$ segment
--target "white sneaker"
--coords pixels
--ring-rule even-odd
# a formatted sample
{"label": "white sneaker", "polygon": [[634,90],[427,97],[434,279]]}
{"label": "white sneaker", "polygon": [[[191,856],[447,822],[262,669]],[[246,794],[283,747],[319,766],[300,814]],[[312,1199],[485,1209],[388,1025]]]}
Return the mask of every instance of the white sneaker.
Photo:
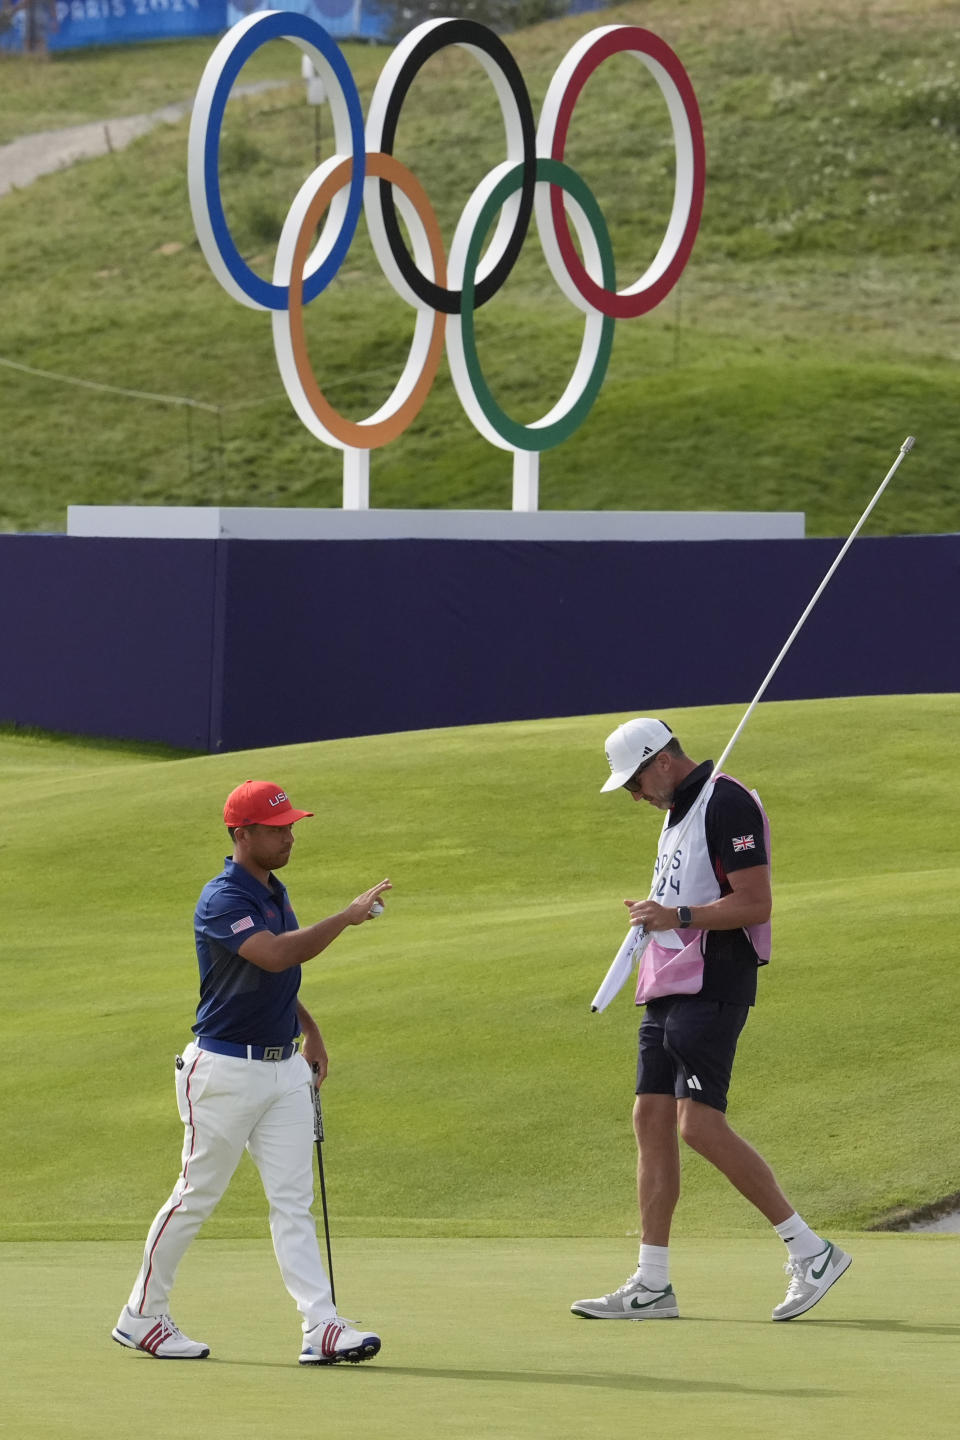
{"label": "white sneaker", "polygon": [[209,1354],[209,1347],[201,1342],[196,1342],[183,1335],[169,1315],[138,1316],[125,1306],[112,1333],[112,1338],[118,1343],[128,1348],[141,1351],[156,1358],[187,1359],[206,1358]]}
{"label": "white sneaker", "polygon": [[604,1296],[576,1301],[570,1307],[572,1313],[583,1318],[641,1320],[678,1317],[678,1308],[675,1294],[669,1284],[662,1290],[650,1290],[643,1286],[638,1269],[624,1284],[615,1291]]}
{"label": "white sneaker", "polygon": [[772,1312],[772,1319],[776,1321],[788,1320],[805,1312],[814,1306],[849,1267],[853,1258],[831,1243],[827,1243],[827,1248],[816,1256],[788,1261],[784,1267],[786,1273],[791,1277],[786,1297]]}
{"label": "white sneaker", "polygon": [[336,1315],[305,1332],[304,1343],[299,1359],[300,1365],[331,1365],[342,1361],[357,1363],[373,1358],[381,1349],[381,1340],[377,1334],[359,1329],[350,1321]]}

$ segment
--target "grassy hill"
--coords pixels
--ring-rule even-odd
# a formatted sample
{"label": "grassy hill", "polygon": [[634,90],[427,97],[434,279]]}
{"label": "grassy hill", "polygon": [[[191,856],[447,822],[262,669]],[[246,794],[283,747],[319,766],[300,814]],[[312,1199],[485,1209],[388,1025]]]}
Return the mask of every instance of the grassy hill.
{"label": "grassy hill", "polygon": [[[552,23],[509,37],[536,104],[570,43],[597,23],[638,22],[665,37],[690,71],[703,113],[709,164],[702,232],[679,290],[648,318],[619,326],[605,391],[577,437],[542,459],[541,504],[546,508],[803,508],[811,534],[846,533],[909,432],[919,437],[909,473],[870,520],[873,534],[957,529],[959,412],[955,400],[960,305],[955,279],[960,221],[960,57],[953,4],[936,0],[839,0],[833,4],[730,0],[655,0]],[[67,503],[339,504],[341,460],[303,430],[279,385],[268,318],[238,307],[215,283],[195,243],[185,190],[186,122],[154,132],[127,150],[76,167],[0,199],[5,239],[5,293],[0,358],[104,385],[189,398],[210,408],[194,409],[65,386],[0,365],[5,448],[0,527],[63,528]],[[667,116],[646,72],[621,55],[589,81],[573,121],[568,157],[595,191],[612,230],[621,285],[643,269],[659,241],[673,183]],[[222,145],[225,204],[243,253],[269,275],[275,238],[298,185],[331,143],[330,120],[305,106],[294,48],[274,42],[243,79],[288,78],[289,87],[235,102]],[[50,126],[151,108],[192,94],[213,42],[59,56],[44,65],[7,57],[0,64],[0,140]],[[449,51],[427,65],[402,112],[397,152],[425,182],[448,239],[467,194],[502,152],[494,93],[470,57]],[[411,330],[407,309],[388,289],[361,234],[340,277],[309,313],[310,352],[321,384],[348,415],[359,419],[385,400],[401,369]],[[545,412],[563,389],[579,344],[579,320],[555,290],[532,236],[514,275],[478,321],[482,360],[494,391],[520,420]],[[372,504],[384,506],[509,506],[510,460],[473,432],[444,372],[412,430],[372,459]],[[346,47],[365,100],[387,54],[377,46]]]}
{"label": "grassy hill", "polygon": [[[2,1044],[11,1061],[0,1078],[10,1163],[3,1169],[0,1238],[137,1238],[174,1181],[181,1134],[173,1102],[173,1056],[187,1042],[197,994],[191,923],[196,895],[225,853],[218,809],[228,789],[251,773],[276,779],[318,816],[302,825],[287,878],[301,923],[326,915],[385,873],[396,887],[384,920],[345,935],[304,971],[303,998],[322,1023],[332,1061],[325,1106],[331,1206],[339,1235],[621,1235],[634,1232],[632,1102],[637,1014],[626,992],[599,1018],[588,1005],[625,930],[621,898],[644,887],[659,821],[618,795],[601,797],[603,739],[620,715],[350,739],[240,755],[184,758],[9,735],[0,738],[0,803],[9,818],[3,855],[8,894],[21,902],[5,933]],[[960,717],[956,695],[764,704],[736,752],[734,771],[758,786],[775,826],[775,954],[743,1040],[731,1100],[731,1118],[770,1158],[799,1209],[824,1228],[858,1227],[956,1191],[956,1109],[929,1104],[931,1094],[957,1094],[955,923],[960,913],[956,806],[941,771]],[[687,1154],[677,1237],[765,1234],[764,1222],[702,1160]],[[263,1234],[263,1201],[254,1169],[246,1161],[206,1233],[227,1238]],[[717,755],[740,715],[732,706],[670,714],[693,756]]]}

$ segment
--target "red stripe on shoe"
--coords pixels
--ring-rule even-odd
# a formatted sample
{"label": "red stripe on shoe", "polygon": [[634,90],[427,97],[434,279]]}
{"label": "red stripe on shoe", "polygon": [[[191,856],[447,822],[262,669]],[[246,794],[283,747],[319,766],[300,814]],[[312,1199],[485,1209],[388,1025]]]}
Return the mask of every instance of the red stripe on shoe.
{"label": "red stripe on shoe", "polygon": [[321,1344],[321,1351],[326,1356],[332,1356],[336,1354],[336,1344],[345,1326],[336,1322],[330,1322],[325,1328]]}
{"label": "red stripe on shoe", "polygon": [[[153,1266],[153,1258],[164,1231],[172,1216],[181,1207],[182,1198],[169,1210],[148,1253],[147,1260],[147,1269],[136,1314],[142,1314]],[[195,1059],[187,1077],[186,1090],[188,1109],[188,1122],[192,1130],[190,1151],[184,1164],[181,1178],[186,1182],[188,1169],[196,1147],[196,1130],[193,1117],[192,1101],[190,1091],[191,1082],[202,1052],[200,1052]]]}
{"label": "red stripe on shoe", "polygon": [[143,1338],[139,1343],[139,1348],[144,1349],[155,1356],[164,1337],[164,1328],[162,1322],[158,1322]]}

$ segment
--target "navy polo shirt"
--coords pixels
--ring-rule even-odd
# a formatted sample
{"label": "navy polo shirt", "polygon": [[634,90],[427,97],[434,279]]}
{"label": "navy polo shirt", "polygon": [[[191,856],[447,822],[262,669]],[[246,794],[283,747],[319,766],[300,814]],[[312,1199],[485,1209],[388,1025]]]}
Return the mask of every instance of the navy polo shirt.
{"label": "navy polo shirt", "polygon": [[200,975],[200,998],[193,1033],[244,1045],[281,1046],[290,1043],[299,1031],[296,1009],[301,977],[299,965],[278,973],[265,970],[242,958],[236,951],[253,935],[264,930],[277,934],[299,928],[284,886],[272,873],[266,886],[231,858],[226,858],[224,870],[201,890],[194,918],[195,938]]}

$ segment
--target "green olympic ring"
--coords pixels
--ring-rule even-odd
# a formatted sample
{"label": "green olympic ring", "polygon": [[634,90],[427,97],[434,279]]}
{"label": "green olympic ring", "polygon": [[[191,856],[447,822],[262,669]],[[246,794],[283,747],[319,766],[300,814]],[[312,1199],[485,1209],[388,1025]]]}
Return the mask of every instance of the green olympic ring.
{"label": "green olympic ring", "polygon": [[[476,271],[487,234],[502,205],[523,183],[524,165],[505,163],[495,169],[478,187],[463,214],[451,247],[450,284],[463,292],[461,311],[447,318],[447,345],[451,371],[460,400],[475,426],[498,447],[512,450],[543,451],[565,441],[586,418],[602,385],[611,354],[615,323],[612,315],[603,315],[583,304],[586,319],[580,356],[563,396],[546,416],[528,426],[513,420],[496,401],[483,374],[477,353],[474,324]],[[540,157],[536,163],[536,181],[560,186],[575,203],[569,207],[589,269],[599,269],[604,287],[615,289],[615,264],[612,244],[602,212],[591,190],[577,172],[561,161]]]}

